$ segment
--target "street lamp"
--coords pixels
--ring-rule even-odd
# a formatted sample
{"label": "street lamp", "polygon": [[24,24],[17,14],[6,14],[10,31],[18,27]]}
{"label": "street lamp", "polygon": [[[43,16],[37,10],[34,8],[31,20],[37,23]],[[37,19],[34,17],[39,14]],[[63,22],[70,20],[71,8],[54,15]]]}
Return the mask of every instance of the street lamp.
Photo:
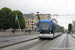
{"label": "street lamp", "polygon": [[35,12],[38,14],[39,14],[39,12]]}

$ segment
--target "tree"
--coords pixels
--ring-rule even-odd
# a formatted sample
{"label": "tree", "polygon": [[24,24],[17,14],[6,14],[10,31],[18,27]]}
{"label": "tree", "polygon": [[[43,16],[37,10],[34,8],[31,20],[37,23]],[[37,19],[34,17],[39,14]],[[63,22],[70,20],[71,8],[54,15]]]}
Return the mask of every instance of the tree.
{"label": "tree", "polygon": [[5,30],[10,28],[10,24],[11,20],[10,21],[12,10],[9,8],[5,7],[1,9],[0,14],[1,14],[0,17],[0,29],[4,29]]}
{"label": "tree", "polygon": [[56,30],[56,27],[55,24],[53,29]]}
{"label": "tree", "polygon": [[13,11],[9,8],[5,7],[1,9],[0,12],[0,29],[4,29],[5,30],[11,28],[15,29],[19,28],[18,24],[19,23],[15,24],[15,20],[16,14],[17,14],[20,25],[21,29],[24,29],[26,27],[25,20],[23,16],[23,13],[20,11],[18,10],[14,11],[16,10]]}
{"label": "tree", "polygon": [[[0,30],[1,29],[3,28],[1,27],[2,25],[0,21]],[[0,20],[1,22],[1,9],[0,11]]]}
{"label": "tree", "polygon": [[11,22],[10,25],[12,29],[17,29],[18,28],[18,24],[15,24],[15,22],[16,12],[14,11],[13,10],[11,18]]}
{"label": "tree", "polygon": [[72,24],[70,22],[68,25],[69,34],[72,29]]}
{"label": "tree", "polygon": [[62,26],[61,28],[62,32],[64,32],[64,28]]}
{"label": "tree", "polygon": [[39,21],[38,23],[38,29],[39,27]]}
{"label": "tree", "polygon": [[37,14],[38,15],[36,15],[39,20],[40,20],[39,13],[38,11]]}
{"label": "tree", "polygon": [[26,26],[25,20],[23,16],[23,13],[22,12],[18,10],[14,10],[12,14],[11,22],[12,20],[11,24],[11,28],[15,29],[19,28],[18,23],[16,25],[15,20],[16,15],[17,15],[19,22],[21,29],[24,29]]}

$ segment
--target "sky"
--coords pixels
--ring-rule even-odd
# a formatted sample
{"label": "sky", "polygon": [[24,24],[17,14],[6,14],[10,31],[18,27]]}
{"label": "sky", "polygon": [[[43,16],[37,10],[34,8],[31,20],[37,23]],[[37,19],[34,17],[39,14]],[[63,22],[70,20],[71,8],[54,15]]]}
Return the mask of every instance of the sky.
{"label": "sky", "polygon": [[[61,15],[65,15],[65,16],[55,16],[55,17],[57,20],[59,25],[64,26],[65,29],[69,28],[68,27],[68,25],[70,22],[71,24],[74,19],[75,21],[75,15],[66,16],[66,13],[67,14],[75,14],[75,0],[0,0],[0,9],[4,7],[7,7],[13,10],[19,10],[24,14],[28,14],[32,13],[36,14],[36,12],[39,12],[41,14],[52,14],[50,15],[56,14]],[[54,16],[51,17],[54,18]]]}

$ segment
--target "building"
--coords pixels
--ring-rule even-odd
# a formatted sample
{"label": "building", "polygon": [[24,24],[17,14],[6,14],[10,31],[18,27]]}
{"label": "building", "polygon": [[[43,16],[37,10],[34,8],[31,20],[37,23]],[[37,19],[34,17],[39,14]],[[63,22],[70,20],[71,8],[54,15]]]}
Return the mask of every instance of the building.
{"label": "building", "polygon": [[42,19],[52,19],[51,14],[39,14],[41,20]]}
{"label": "building", "polygon": [[75,32],[75,21],[73,19],[72,24],[72,31]]}
{"label": "building", "polygon": [[24,14],[25,22],[26,22],[26,26],[25,30],[37,30],[36,22],[38,21],[37,17],[32,13],[30,14]]}
{"label": "building", "polygon": [[55,22],[53,23],[57,23],[58,25],[58,21],[54,18],[51,19]]}
{"label": "building", "polygon": [[[26,22],[26,26],[25,30],[37,30],[37,26],[35,26],[37,21],[40,21],[36,18],[38,17],[36,15],[38,14],[34,14],[33,13],[29,14],[24,14],[25,22]],[[39,14],[40,20],[45,19],[52,19],[55,23],[59,23],[58,22],[55,18],[52,18],[51,14]]]}

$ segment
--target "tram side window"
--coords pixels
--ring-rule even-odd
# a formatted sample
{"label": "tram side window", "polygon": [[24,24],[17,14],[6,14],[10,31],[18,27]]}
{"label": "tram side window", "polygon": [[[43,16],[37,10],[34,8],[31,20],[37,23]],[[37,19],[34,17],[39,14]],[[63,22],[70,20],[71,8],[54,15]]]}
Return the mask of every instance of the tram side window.
{"label": "tram side window", "polygon": [[51,33],[53,33],[53,26],[52,23],[50,29]]}
{"label": "tram side window", "polygon": [[57,26],[55,24],[53,28],[54,32],[58,31],[57,30]]}

